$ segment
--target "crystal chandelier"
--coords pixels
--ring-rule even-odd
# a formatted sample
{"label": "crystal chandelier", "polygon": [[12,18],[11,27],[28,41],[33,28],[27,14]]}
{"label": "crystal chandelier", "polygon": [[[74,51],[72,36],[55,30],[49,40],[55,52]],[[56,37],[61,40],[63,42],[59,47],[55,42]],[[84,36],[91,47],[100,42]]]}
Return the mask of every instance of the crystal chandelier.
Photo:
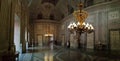
{"label": "crystal chandelier", "polygon": [[84,21],[81,25],[78,21],[77,25],[76,23],[73,23],[69,24],[68,28],[72,34],[75,30],[77,33],[81,33],[80,34],[85,32],[90,33],[94,31],[94,29],[92,25],[87,23],[86,25]]}
{"label": "crystal chandelier", "polygon": [[73,16],[74,16],[78,23],[70,23],[68,26],[68,30],[69,28],[70,32],[72,32],[76,31],[77,33],[81,33],[80,34],[85,32],[90,33],[94,31],[94,28],[91,24],[85,23],[85,19],[87,18],[88,14],[86,11],[82,10],[83,6],[84,5],[80,2],[79,6],[79,10],[73,12]]}
{"label": "crystal chandelier", "polygon": [[82,2],[80,0],[80,4],[77,6],[79,6],[79,10],[73,12],[73,15],[77,21],[77,23],[73,22],[75,23],[70,23],[68,26],[69,31],[72,33],[76,32],[78,45],[78,48],[81,48],[80,38],[81,34],[86,32],[87,33],[92,33],[94,30],[94,28],[91,24],[85,23],[86,18],[88,17],[88,13],[86,11],[82,10],[83,6]]}

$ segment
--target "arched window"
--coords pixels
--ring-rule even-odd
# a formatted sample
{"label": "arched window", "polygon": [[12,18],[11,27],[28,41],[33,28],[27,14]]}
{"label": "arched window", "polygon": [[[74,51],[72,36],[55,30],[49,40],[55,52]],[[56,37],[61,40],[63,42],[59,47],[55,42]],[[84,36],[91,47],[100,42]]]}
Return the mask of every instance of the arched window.
{"label": "arched window", "polygon": [[93,0],[85,0],[85,7],[87,7],[93,5]]}
{"label": "arched window", "polygon": [[63,13],[61,16],[62,20],[65,16]]}
{"label": "arched window", "polygon": [[54,18],[54,14],[50,14],[50,17],[48,17],[52,20],[56,19]]}
{"label": "arched window", "polygon": [[68,5],[67,4],[68,8],[68,12],[69,14],[73,13],[74,10],[72,6]]}
{"label": "arched window", "polygon": [[42,19],[43,17],[41,13],[39,13],[37,17],[37,19]]}

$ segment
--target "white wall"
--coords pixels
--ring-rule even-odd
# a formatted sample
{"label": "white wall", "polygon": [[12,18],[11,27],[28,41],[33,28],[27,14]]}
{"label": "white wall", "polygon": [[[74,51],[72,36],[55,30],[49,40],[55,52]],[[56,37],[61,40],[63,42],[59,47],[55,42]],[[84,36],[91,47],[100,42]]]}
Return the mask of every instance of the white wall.
{"label": "white wall", "polygon": [[22,51],[19,49],[21,49],[20,44],[20,18],[16,15],[18,14],[15,14],[15,18],[13,19],[15,19],[14,28],[14,42],[16,47],[16,51],[20,51],[18,52]]}

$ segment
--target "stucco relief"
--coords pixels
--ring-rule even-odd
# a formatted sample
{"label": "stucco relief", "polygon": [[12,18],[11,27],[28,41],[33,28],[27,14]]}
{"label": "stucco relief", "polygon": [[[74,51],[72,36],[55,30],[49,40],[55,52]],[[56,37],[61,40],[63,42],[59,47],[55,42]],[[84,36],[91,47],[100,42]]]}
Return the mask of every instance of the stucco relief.
{"label": "stucco relief", "polygon": [[108,20],[120,19],[119,18],[119,11],[112,11],[108,13]]}
{"label": "stucco relief", "polygon": [[54,5],[50,3],[46,3],[42,4],[42,5],[41,9],[42,7],[41,12],[43,16],[43,18],[47,19],[46,18],[48,19],[50,15],[52,10],[54,9]]}

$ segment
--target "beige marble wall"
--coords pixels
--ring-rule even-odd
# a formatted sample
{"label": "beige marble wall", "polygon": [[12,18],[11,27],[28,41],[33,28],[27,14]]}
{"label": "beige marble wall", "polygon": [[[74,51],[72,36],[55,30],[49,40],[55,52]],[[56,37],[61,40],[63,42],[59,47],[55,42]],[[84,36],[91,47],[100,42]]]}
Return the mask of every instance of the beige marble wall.
{"label": "beige marble wall", "polygon": [[59,28],[59,22],[51,20],[46,20],[42,19],[44,20],[36,20],[36,22],[34,24],[34,31],[35,41],[39,41],[37,39],[39,38],[37,38],[40,34],[42,37],[42,38],[43,43],[47,43],[44,41],[47,41],[46,37],[44,35],[49,33],[52,34],[53,34],[54,41],[55,40],[59,41],[58,40]]}
{"label": "beige marble wall", "polygon": [[120,15],[118,14],[120,14],[119,11],[120,13],[119,1],[112,1],[110,2],[105,4],[97,5],[90,7],[86,8],[86,9],[89,13],[91,17],[92,18],[88,17],[87,22],[89,22],[93,24],[95,28],[95,43],[98,44],[99,42],[103,44],[109,45],[110,38],[108,38],[109,36],[109,32],[108,34],[110,28],[111,29],[119,29],[120,27],[119,28],[120,23],[119,25],[120,20],[119,22]]}
{"label": "beige marble wall", "polygon": [[[67,27],[69,24],[75,22],[75,17],[74,19],[72,15],[71,15],[65,18],[61,21],[60,34],[59,34],[61,42],[62,42],[63,46],[65,45],[68,40],[71,41],[71,43],[73,42],[72,41],[71,39],[74,39],[69,37],[71,36],[71,35]],[[64,35],[65,38],[64,39],[63,41],[61,37]],[[74,47],[73,45],[75,44],[73,44],[70,44]]]}
{"label": "beige marble wall", "polygon": [[[95,35],[93,35],[94,41],[95,39],[95,44],[101,43],[107,45],[108,48],[109,46],[110,39],[109,41],[110,37],[109,39],[109,32],[108,34],[110,28],[111,29],[120,29],[119,25],[120,27],[120,19],[119,21],[120,17],[120,6],[119,8],[120,1],[116,0],[115,1],[107,2],[103,4],[104,3],[100,4],[97,4],[86,8],[83,10],[86,10],[89,14],[88,19],[87,17],[86,22],[90,23],[94,26],[95,30]],[[63,26],[65,27],[64,32],[61,32],[61,34],[65,34],[66,39],[67,37],[66,41],[69,37],[69,32],[67,28],[68,24],[74,21],[74,17],[71,15],[65,18],[61,21],[62,25]],[[91,41],[91,40],[92,39],[88,40]]]}

